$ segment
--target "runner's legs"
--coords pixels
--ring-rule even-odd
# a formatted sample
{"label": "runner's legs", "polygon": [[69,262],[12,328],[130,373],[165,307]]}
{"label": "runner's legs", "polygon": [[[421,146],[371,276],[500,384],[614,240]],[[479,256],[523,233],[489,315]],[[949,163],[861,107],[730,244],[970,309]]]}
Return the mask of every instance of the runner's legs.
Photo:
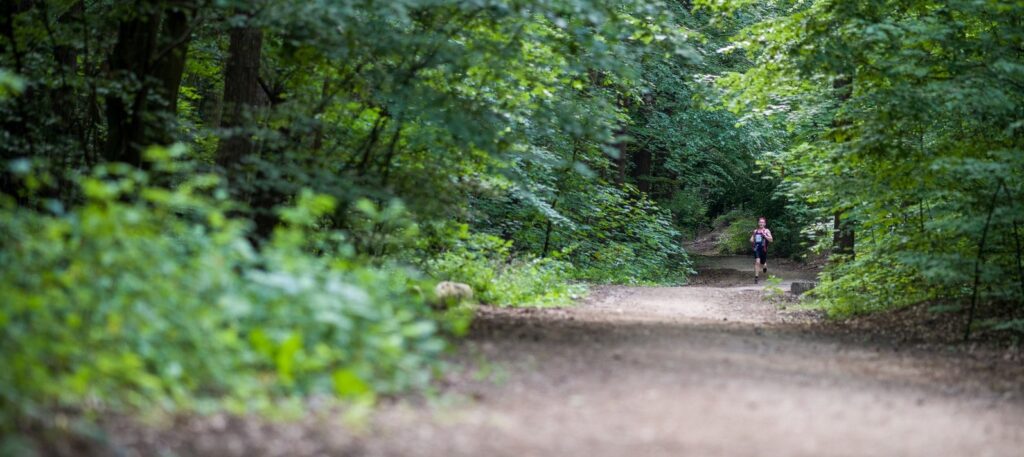
{"label": "runner's legs", "polygon": [[763,255],[758,248],[754,247],[754,256],[755,260],[754,264],[755,282],[756,284],[757,279],[762,268],[761,265],[761,259]]}
{"label": "runner's legs", "polygon": [[767,269],[767,254],[765,248],[756,248],[755,246],[754,253],[755,261],[754,265],[755,279],[755,283],[759,275],[763,271],[766,275]]}

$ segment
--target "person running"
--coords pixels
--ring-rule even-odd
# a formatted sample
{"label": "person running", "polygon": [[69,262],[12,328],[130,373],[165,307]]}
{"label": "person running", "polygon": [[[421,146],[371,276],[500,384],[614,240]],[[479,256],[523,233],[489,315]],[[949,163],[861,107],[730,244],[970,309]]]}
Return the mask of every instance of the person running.
{"label": "person running", "polygon": [[757,285],[760,271],[767,274],[767,249],[768,243],[774,242],[771,232],[766,226],[766,218],[760,217],[758,221],[758,228],[753,231],[750,239],[754,252],[755,261],[754,268],[754,281]]}

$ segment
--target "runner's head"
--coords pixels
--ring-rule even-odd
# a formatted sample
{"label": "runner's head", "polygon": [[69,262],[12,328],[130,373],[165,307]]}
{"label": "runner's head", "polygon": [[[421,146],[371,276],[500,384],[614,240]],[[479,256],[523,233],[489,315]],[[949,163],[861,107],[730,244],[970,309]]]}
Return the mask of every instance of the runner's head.
{"label": "runner's head", "polygon": [[764,217],[760,217],[758,220],[758,224],[759,228],[765,228],[766,226],[766,218]]}

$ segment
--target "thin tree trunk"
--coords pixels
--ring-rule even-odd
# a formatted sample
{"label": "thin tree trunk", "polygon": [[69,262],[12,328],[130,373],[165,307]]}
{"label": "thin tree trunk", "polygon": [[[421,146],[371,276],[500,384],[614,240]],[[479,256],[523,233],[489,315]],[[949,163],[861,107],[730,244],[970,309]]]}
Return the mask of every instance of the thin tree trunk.
{"label": "thin tree trunk", "polygon": [[[541,257],[545,258],[547,257],[550,245],[550,240],[553,229],[553,222],[549,217],[546,225],[544,241],[542,249]],[[556,210],[557,206],[557,198],[553,203],[552,210]]]}
{"label": "thin tree trunk", "polygon": [[[80,154],[85,155],[88,147],[85,140],[84,127],[77,113],[81,111],[77,103],[74,91],[68,84],[69,75],[76,75],[78,71],[78,53],[75,48],[66,44],[54,42],[54,56],[57,71],[61,79],[61,87],[56,90],[53,102],[54,109],[61,120],[62,128],[74,135],[79,142]],[[69,10],[58,18],[58,23],[62,26],[67,27],[76,22],[81,22],[85,10],[84,1],[76,1]],[[44,5],[42,12],[44,24],[48,19],[48,12]],[[47,31],[52,40],[56,40],[48,26]]]}
{"label": "thin tree trunk", "polygon": [[367,139],[360,149],[359,154],[361,157],[359,164],[357,166],[357,174],[362,176],[368,169],[373,150],[379,139],[380,133],[387,124],[388,117],[381,113],[375,122],[373,127]]}
{"label": "thin tree trunk", "polygon": [[[1020,289],[1019,306],[1024,308],[1024,252],[1022,252],[1021,236],[1023,235],[1020,230],[1020,224],[1015,213],[1013,221],[1013,232],[1011,235],[1014,240],[1016,252],[1016,260]],[[1004,184],[1003,188],[1010,204],[1013,209],[1017,209],[1017,202],[1010,190],[1009,186]]]}
{"label": "thin tree trunk", "polygon": [[[628,143],[624,138],[628,132],[628,125],[620,125],[615,134],[617,141],[615,146],[619,153],[617,161],[617,175],[615,181],[620,187],[626,182],[627,170],[629,162]],[[626,110],[630,108],[631,104],[628,98],[621,96],[616,101],[617,107],[621,110]],[[596,84],[599,79],[592,76],[592,83]],[[601,74],[600,79],[605,78]]]}
{"label": "thin tree trunk", "polygon": [[1021,307],[1024,308],[1024,260],[1022,260],[1022,255],[1021,236],[1024,235],[1020,232],[1018,220],[1014,220],[1013,226],[1014,230],[1013,237],[1015,241],[1017,266],[1018,272],[1018,277],[1020,285],[1020,298],[1019,302]]}
{"label": "thin tree trunk", "polygon": [[[557,211],[559,199],[563,190],[563,184],[576,163],[578,156],[579,147],[574,141],[573,146],[573,153],[570,161],[563,171],[563,177],[556,186],[556,193],[552,203],[552,211]],[[544,241],[542,249],[541,257],[547,257],[549,250],[551,237],[554,228],[552,219],[548,217],[545,232]]]}
{"label": "thin tree trunk", "polygon": [[[330,78],[324,77],[321,87],[321,101],[316,110],[312,113],[315,117],[322,112],[330,95]],[[322,149],[324,132],[322,122],[318,122],[314,129],[313,138],[311,149],[314,152],[318,152]]]}
{"label": "thin tree trunk", "polygon": [[[844,211],[839,210],[834,213],[833,230],[833,244],[835,253],[844,255],[855,256],[855,235],[853,223],[845,218]],[[833,88],[836,92],[840,104],[849,100],[852,94],[852,78],[844,76],[839,76],[833,82]],[[847,125],[846,121],[837,118],[833,120],[833,127],[838,128]]]}
{"label": "thin tree trunk", "polygon": [[637,184],[638,189],[645,193],[650,193],[651,187],[651,180],[652,164],[653,160],[651,151],[642,147],[631,156],[633,167],[632,175]]}
{"label": "thin tree trunk", "polygon": [[976,311],[980,278],[980,265],[984,263],[984,250],[992,217],[998,196],[1004,185],[1002,181],[998,181],[996,190],[993,194],[990,204],[987,217],[979,243],[974,270],[974,275],[971,304],[968,313],[963,340],[968,341],[971,333],[971,329]]}
{"label": "thin tree trunk", "polygon": [[401,137],[402,127],[402,122],[400,121],[396,123],[395,131],[390,141],[381,171],[382,175],[382,185],[386,187],[389,179],[391,162],[395,154],[396,148]]}
{"label": "thin tree trunk", "polygon": [[[615,183],[620,187],[625,183],[625,179],[627,172],[627,163],[629,159],[628,156],[627,145],[624,140],[619,140],[615,146],[619,153],[619,156],[616,161],[617,169],[615,179]],[[620,136],[625,135],[625,130],[621,130],[615,135]]]}

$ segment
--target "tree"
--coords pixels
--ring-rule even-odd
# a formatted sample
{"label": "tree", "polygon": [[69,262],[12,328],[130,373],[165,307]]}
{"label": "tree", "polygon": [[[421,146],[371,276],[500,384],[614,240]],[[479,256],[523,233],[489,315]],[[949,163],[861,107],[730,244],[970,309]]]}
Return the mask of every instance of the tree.
{"label": "tree", "polygon": [[231,28],[227,62],[225,68],[223,103],[225,110],[221,126],[232,130],[221,142],[217,152],[217,163],[224,167],[230,167],[237,164],[255,151],[256,146],[249,131],[251,127],[250,121],[256,107],[262,104],[265,98],[260,85],[260,62],[262,50],[263,34],[262,30],[252,25]]}
{"label": "tree", "polygon": [[139,166],[143,164],[141,154],[142,148],[154,144],[169,144],[173,127],[178,92],[192,31],[193,8],[188,1],[158,1],[136,0],[131,11],[118,24],[116,42],[107,64],[112,78],[119,81],[123,92],[108,98],[106,107],[107,135],[105,156],[108,161],[119,161]]}
{"label": "tree", "polygon": [[787,118],[794,128],[797,140],[783,156],[787,180],[809,204],[835,221],[835,250],[852,253],[853,235],[849,221],[857,221],[857,257],[847,264],[833,266],[817,294],[838,312],[856,312],[939,300],[959,306],[975,295],[1000,328],[1022,328],[1007,303],[1024,303],[1019,250],[1014,242],[1024,213],[1016,201],[1024,188],[1022,180],[1024,140],[1019,127],[1019,107],[1024,101],[1024,65],[1018,44],[1024,32],[1018,25],[1024,6],[1008,2],[933,1],[885,2],[840,2],[824,0],[794,4],[782,15],[768,17],[737,36],[755,63],[749,70],[722,78],[734,111]]}

